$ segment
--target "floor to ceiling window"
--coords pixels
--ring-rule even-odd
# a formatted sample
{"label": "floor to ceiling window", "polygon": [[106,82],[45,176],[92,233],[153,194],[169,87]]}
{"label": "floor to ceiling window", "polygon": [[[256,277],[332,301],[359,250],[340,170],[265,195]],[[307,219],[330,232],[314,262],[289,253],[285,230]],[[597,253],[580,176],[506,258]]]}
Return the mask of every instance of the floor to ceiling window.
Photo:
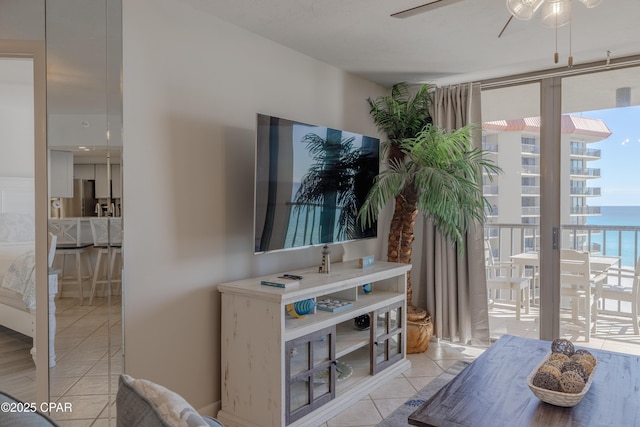
{"label": "floor to ceiling window", "polygon": [[[511,263],[510,269],[504,268],[500,274],[521,275],[529,279],[525,291],[529,304],[521,300],[519,308],[514,290],[498,294],[489,289],[491,335],[494,339],[505,333],[538,338],[565,337],[581,345],[640,354],[640,336],[629,296],[638,284],[633,278],[640,245],[640,192],[634,184],[640,180],[640,173],[633,163],[640,155],[640,131],[633,127],[640,117],[640,98],[634,97],[640,86],[636,67],[571,76],[542,79],[537,82],[483,91],[483,123],[486,155],[496,158],[505,172],[484,188],[486,197],[492,209],[485,228],[485,236],[495,262]],[[585,253],[586,286],[572,282],[578,252]],[[542,236],[549,236],[544,245]]]}
{"label": "floor to ceiling window", "polygon": [[[637,67],[562,78],[562,143],[570,160],[569,167],[561,172],[561,249],[560,288],[562,297],[560,303],[560,335],[584,346],[640,354],[640,340],[636,314],[632,314],[632,296],[637,282],[634,271],[640,248],[640,192],[637,185],[640,180],[640,171],[636,164],[640,154],[640,130],[637,126],[640,116],[639,98],[636,94],[640,88]],[[563,278],[567,277],[563,255],[569,250],[589,252],[590,289],[579,296],[566,296],[568,284]]]}
{"label": "floor to ceiling window", "polygon": [[[540,207],[540,87],[537,82],[525,85],[516,86],[483,92],[482,106],[483,128],[483,148],[486,154],[499,164],[503,171],[500,175],[485,177],[484,194],[492,208],[488,213],[488,219],[485,229],[486,262],[488,266],[488,294],[490,306],[490,328],[492,339],[507,334],[538,338],[539,328],[539,289],[534,278],[538,272],[531,267],[514,263],[512,256],[536,250],[538,246]],[[501,277],[508,276],[515,277],[524,276],[530,278],[526,283],[517,283],[517,290],[496,289],[492,285],[492,276]],[[525,304],[517,305],[515,292],[526,293],[526,298],[531,298],[528,311]],[[489,267],[492,265],[502,266],[498,268]]]}

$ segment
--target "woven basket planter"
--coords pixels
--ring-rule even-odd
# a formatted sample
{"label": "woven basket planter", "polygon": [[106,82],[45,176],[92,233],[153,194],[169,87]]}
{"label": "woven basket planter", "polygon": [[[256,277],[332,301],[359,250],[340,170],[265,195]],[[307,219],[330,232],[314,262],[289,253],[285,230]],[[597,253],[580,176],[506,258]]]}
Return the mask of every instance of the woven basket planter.
{"label": "woven basket planter", "polygon": [[407,354],[413,354],[425,352],[428,348],[430,340],[433,334],[433,326],[431,317],[425,310],[416,307],[410,306],[407,311]]}

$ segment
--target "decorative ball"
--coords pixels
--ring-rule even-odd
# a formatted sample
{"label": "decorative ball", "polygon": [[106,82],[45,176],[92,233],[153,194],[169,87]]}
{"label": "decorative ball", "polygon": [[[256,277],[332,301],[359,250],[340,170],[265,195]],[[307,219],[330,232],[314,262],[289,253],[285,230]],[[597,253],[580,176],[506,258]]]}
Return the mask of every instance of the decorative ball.
{"label": "decorative ball", "polygon": [[564,374],[566,372],[571,371],[575,372],[580,375],[584,382],[588,381],[589,375],[583,365],[575,361],[570,361],[564,363],[560,371]]}
{"label": "decorative ball", "polygon": [[295,312],[299,315],[306,315],[312,312],[314,307],[315,307],[315,301],[312,299],[306,299],[308,300],[303,300],[295,302],[294,304],[294,308]]}
{"label": "decorative ball", "polygon": [[589,361],[594,367],[597,363],[597,359],[589,352],[585,350],[579,350],[575,353],[581,354],[582,357],[581,360],[585,360]]}
{"label": "decorative ball", "polygon": [[365,314],[354,318],[354,325],[356,329],[361,330],[366,330],[370,328],[370,316],[367,314]]}
{"label": "decorative ball", "polygon": [[561,372],[559,368],[549,363],[544,363],[538,370],[538,372],[547,372],[551,374],[559,380],[561,376]]}
{"label": "decorative ball", "polygon": [[567,393],[579,393],[583,390],[585,386],[585,382],[581,376],[577,372],[573,371],[565,371],[562,375],[559,381],[560,387],[560,391]]}
{"label": "decorative ball", "polygon": [[563,353],[552,353],[549,357],[549,359],[547,360],[552,361],[557,360],[562,362],[562,363],[566,362],[570,360],[568,356]]}
{"label": "decorative ball", "polygon": [[560,386],[559,379],[552,374],[548,372],[537,372],[533,378],[532,382],[534,386],[542,388],[553,391],[560,391]]}
{"label": "decorative ball", "polygon": [[579,362],[579,361],[583,356],[582,354],[575,352],[570,358],[571,361],[574,361]]}
{"label": "decorative ball", "polygon": [[590,376],[595,366],[587,359],[583,358],[582,359],[578,361],[585,369],[588,375]]}
{"label": "decorative ball", "polygon": [[544,364],[550,365],[555,367],[559,370],[561,370],[562,366],[564,363],[564,361],[560,360],[550,360],[550,359]]}
{"label": "decorative ball", "polygon": [[574,346],[572,342],[566,339],[556,339],[552,342],[551,349],[553,353],[562,353],[568,356],[573,355],[574,351]]}

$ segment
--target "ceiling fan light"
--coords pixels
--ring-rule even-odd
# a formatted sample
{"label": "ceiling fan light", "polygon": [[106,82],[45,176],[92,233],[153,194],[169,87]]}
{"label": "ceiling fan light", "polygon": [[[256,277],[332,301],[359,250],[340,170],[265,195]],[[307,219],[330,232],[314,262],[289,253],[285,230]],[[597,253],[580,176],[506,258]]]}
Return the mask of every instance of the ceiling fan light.
{"label": "ceiling fan light", "polygon": [[570,22],[571,14],[571,0],[561,0],[559,1],[545,1],[541,9],[541,21],[544,26],[550,28],[555,28],[563,26]]}
{"label": "ceiling fan light", "polygon": [[598,6],[601,2],[602,4],[602,0],[578,0],[582,3],[588,8],[592,8]]}
{"label": "ceiling fan light", "polygon": [[506,0],[507,8],[512,15],[516,18],[520,20],[530,20],[538,9],[543,4],[544,0]]}

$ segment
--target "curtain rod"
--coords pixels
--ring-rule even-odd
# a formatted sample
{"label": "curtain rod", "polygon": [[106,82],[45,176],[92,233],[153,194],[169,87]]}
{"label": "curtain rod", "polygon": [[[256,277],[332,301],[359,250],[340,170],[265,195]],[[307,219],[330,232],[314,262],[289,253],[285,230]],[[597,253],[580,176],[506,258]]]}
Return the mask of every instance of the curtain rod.
{"label": "curtain rod", "polygon": [[519,74],[507,77],[490,79],[481,81],[481,89],[493,89],[500,88],[538,81],[546,78],[575,76],[597,72],[626,68],[640,65],[640,55],[634,55],[615,59],[609,58],[602,61],[598,61],[574,66],[571,68],[566,67],[562,68],[556,68],[527,73]]}

